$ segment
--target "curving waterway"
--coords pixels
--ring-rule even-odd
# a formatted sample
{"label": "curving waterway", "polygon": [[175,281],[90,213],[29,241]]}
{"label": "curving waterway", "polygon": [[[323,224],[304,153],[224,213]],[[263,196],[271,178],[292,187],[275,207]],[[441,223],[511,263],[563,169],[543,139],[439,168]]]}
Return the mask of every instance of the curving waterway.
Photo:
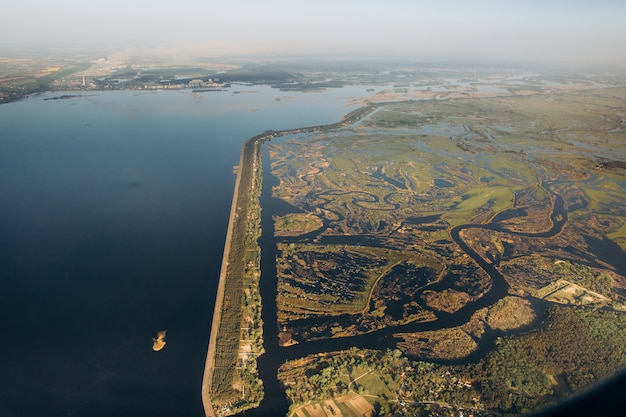
{"label": "curving waterway", "polygon": [[[552,211],[550,215],[552,226],[549,230],[532,233],[525,233],[507,230],[494,221],[484,224],[466,224],[453,227],[450,232],[450,236],[463,252],[473,259],[491,278],[491,287],[482,297],[469,303],[454,313],[436,312],[436,321],[392,326],[365,334],[356,336],[309,341],[302,341],[296,345],[281,348],[278,344],[277,309],[276,303],[277,283],[276,261],[278,253],[277,246],[278,238],[274,238],[273,215],[283,215],[287,212],[299,210],[272,196],[272,188],[280,183],[267,168],[263,172],[263,190],[261,198],[262,214],[261,226],[263,232],[259,241],[262,255],[261,266],[261,294],[263,302],[262,316],[264,324],[265,354],[258,359],[258,368],[265,387],[265,397],[259,408],[245,412],[245,416],[285,415],[289,406],[277,377],[278,368],[286,361],[299,358],[312,354],[342,350],[352,347],[375,349],[395,348],[397,340],[392,335],[401,332],[415,332],[442,329],[459,326],[467,322],[477,310],[494,304],[507,295],[509,286],[502,274],[468,245],[461,236],[462,231],[481,228],[529,237],[548,238],[560,234],[567,221],[567,213],[563,199],[551,187],[555,184],[545,181],[542,185],[552,196]],[[367,244],[376,241],[365,236],[345,236],[333,238],[333,243],[358,244]],[[487,337],[481,343],[481,348],[463,361],[474,360],[485,354],[494,340]],[[416,298],[425,290],[443,290],[448,283],[436,282],[421,289]],[[263,159],[269,162],[269,154],[265,148]]]}

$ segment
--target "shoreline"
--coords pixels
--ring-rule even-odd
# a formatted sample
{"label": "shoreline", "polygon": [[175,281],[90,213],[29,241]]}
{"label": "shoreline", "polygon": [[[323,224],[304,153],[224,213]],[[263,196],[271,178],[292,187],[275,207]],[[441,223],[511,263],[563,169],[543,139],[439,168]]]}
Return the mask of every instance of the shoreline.
{"label": "shoreline", "polygon": [[221,269],[202,385],[202,400],[206,416],[222,416],[234,414],[253,407],[261,400],[263,393],[262,384],[256,369],[256,358],[263,353],[262,321],[260,314],[261,302],[258,292],[260,249],[257,240],[260,230],[260,206],[257,198],[261,188],[260,173],[259,136],[246,140],[242,147],[233,196]]}
{"label": "shoreline", "polygon": [[[260,205],[259,196],[255,196],[255,190],[260,191],[262,179],[260,171],[262,155],[262,144],[276,137],[292,134],[297,134],[336,128],[354,123],[389,103],[385,102],[366,102],[365,105],[347,114],[338,122],[325,125],[319,125],[275,131],[269,130],[246,140],[242,146],[234,189],[220,274],[204,372],[203,376],[201,396],[206,417],[212,417],[235,414],[241,411],[234,413],[229,408],[217,413],[214,407],[216,405],[213,379],[216,369],[217,341],[220,340],[220,345],[227,344],[228,340],[220,339],[220,328],[223,324],[223,315],[226,307],[236,308],[236,313],[243,311],[243,302],[238,306],[226,298],[227,283],[231,284],[230,290],[234,291],[243,297],[244,291],[244,285],[230,282],[228,277],[235,278],[229,268],[236,268],[244,264],[242,259],[231,259],[237,250],[233,247],[244,245],[251,232],[256,232],[247,228],[246,218],[250,217],[255,208],[260,213]],[[240,198],[244,196],[243,191],[251,186],[251,200],[257,199],[250,204]],[[262,354],[263,333],[261,324],[261,334],[256,342],[261,345],[261,350],[257,353]],[[235,269],[235,273],[243,274],[245,268]],[[256,226],[257,239],[260,232],[260,222]],[[229,366],[236,368],[238,364],[235,359]],[[243,232],[243,236],[234,236],[236,232]],[[246,215],[240,216],[238,211],[243,211]],[[236,344],[241,347],[239,337]],[[253,364],[256,371],[256,357]],[[257,259],[256,268],[260,268]],[[258,404],[247,408],[256,408]],[[258,379],[258,370],[255,375]]]}
{"label": "shoreline", "polygon": [[239,165],[237,172],[226,237],[219,279],[215,305],[209,341],[208,350],[202,384],[202,401],[206,417],[214,417],[215,415],[210,395],[212,386],[212,380],[214,369],[216,342],[220,323],[225,290],[226,274],[232,238],[232,234],[237,207],[238,195],[241,179],[241,167],[244,161],[245,143],[241,151]]}

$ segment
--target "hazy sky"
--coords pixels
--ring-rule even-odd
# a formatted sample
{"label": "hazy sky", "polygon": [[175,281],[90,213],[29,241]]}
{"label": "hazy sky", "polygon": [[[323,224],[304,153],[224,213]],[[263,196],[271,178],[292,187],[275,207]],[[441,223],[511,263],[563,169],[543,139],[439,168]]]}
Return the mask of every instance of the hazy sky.
{"label": "hazy sky", "polygon": [[0,0],[0,50],[40,47],[103,47],[126,48],[167,47],[196,48],[206,55],[237,54],[270,54],[388,57],[419,59],[472,59],[593,63],[626,62],[626,0],[547,0],[505,1],[469,0],[431,1],[409,0],[224,0]]}

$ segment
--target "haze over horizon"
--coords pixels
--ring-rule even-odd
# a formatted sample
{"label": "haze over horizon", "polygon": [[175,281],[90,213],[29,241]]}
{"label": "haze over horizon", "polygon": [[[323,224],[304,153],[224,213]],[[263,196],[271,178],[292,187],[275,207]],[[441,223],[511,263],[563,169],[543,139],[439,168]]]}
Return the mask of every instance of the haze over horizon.
{"label": "haze over horizon", "polygon": [[618,0],[575,1],[467,1],[453,0],[436,2],[401,0],[383,2],[350,0],[344,1],[321,0],[314,2],[272,0],[261,2],[238,0],[227,3],[197,0],[96,0],[92,1],[64,0],[5,0],[0,8],[5,19],[0,28],[0,53],[57,48],[110,49],[157,53],[173,53],[209,56],[274,56],[382,58],[395,58],[417,60],[459,60],[569,64],[626,64],[622,44],[626,37],[626,2]]}

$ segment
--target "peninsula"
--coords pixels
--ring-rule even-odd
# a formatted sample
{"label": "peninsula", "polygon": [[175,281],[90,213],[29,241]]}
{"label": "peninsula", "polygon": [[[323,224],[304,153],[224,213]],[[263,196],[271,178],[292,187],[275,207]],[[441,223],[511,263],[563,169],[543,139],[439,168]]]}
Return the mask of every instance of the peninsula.
{"label": "peninsula", "polygon": [[354,123],[380,107],[383,103],[371,103],[346,115],[343,120],[337,123],[276,131],[270,130],[247,140],[242,147],[239,164],[236,168],[236,179],[219,281],[202,386],[202,400],[206,416],[228,416],[258,406],[263,396],[263,385],[258,376],[256,358],[264,352],[259,286],[260,274],[260,248],[257,242],[261,232],[260,223],[261,163],[263,142],[279,136],[340,128]]}
{"label": "peninsula", "polygon": [[202,387],[202,398],[206,416],[217,416],[230,415],[258,405],[263,395],[262,384],[256,369],[256,357],[263,353],[262,324],[260,314],[261,305],[258,284],[260,273],[259,269],[260,251],[257,241],[260,230],[260,216],[259,195],[261,187],[260,176],[260,147],[261,137],[257,136],[245,142],[242,149],[237,174],[224,252]]}

